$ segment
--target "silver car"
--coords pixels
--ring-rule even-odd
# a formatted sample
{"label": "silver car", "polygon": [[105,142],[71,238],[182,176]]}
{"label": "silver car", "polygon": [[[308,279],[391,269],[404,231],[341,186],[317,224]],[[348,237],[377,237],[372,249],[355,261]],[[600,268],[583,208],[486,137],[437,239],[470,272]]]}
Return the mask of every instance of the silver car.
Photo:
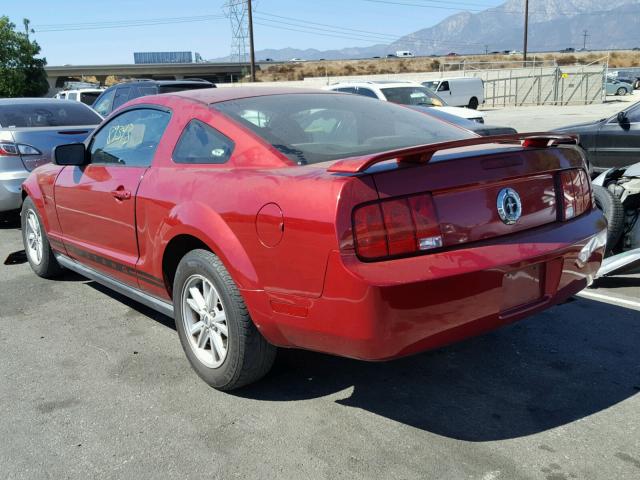
{"label": "silver car", "polygon": [[0,215],[19,209],[22,203],[21,186],[31,170],[51,160],[52,149],[57,145],[83,141],[88,135],[101,121],[102,117],[81,102],[73,102],[44,98],[16,98],[14,99],[0,99]]}

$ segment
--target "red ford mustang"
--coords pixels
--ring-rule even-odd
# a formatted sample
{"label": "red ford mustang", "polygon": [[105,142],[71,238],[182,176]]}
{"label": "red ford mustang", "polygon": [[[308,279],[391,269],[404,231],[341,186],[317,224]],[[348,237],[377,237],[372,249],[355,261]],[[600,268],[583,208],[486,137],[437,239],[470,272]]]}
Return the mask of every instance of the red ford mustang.
{"label": "red ford mustang", "polygon": [[24,184],[23,234],[28,260],[36,274],[49,278],[68,268],[175,318],[181,343],[195,371],[212,387],[229,390],[257,380],[270,369],[277,347],[297,347],[367,360],[385,360],[433,348],[496,328],[559,303],[588,285],[602,262],[606,223],[594,204],[582,154],[569,137],[482,137],[404,107],[355,95],[299,89],[229,88],[186,92],[136,99],[106,119],[84,143],[59,146],[54,153],[55,163],[37,168]]}

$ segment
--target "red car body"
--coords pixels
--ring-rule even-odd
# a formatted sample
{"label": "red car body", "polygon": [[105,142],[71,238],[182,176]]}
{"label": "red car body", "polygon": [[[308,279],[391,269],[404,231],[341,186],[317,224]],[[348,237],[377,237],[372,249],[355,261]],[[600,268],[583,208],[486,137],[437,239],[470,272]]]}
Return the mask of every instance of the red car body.
{"label": "red car body", "polygon": [[[190,248],[206,248],[218,256],[237,285],[257,328],[270,343],[283,347],[297,347],[366,360],[385,360],[437,347],[504,325],[562,302],[588,285],[601,263],[604,246],[595,241],[607,227],[602,215],[593,207],[582,153],[573,145],[553,145],[549,139],[499,143],[500,139],[477,138],[433,147],[426,146],[300,167],[249,130],[210,106],[217,102],[265,95],[306,93],[297,89],[259,89],[225,88],[141,98],[127,104],[124,109],[151,104],[171,111],[171,117],[149,168],[94,165],[79,167],[50,164],[37,169],[24,184],[24,191],[35,203],[54,252],[147,295],[171,312],[172,280],[179,257]],[[356,209],[390,199],[412,199],[416,194],[428,199],[442,239],[441,247],[411,255],[394,255],[389,250],[393,231],[386,236],[387,259],[363,258],[356,249],[354,233]],[[236,143],[229,162],[219,165],[177,165],[172,159],[173,150],[186,124],[194,118],[212,126]],[[522,215],[516,223],[504,224],[496,208],[496,198],[505,186],[518,190],[522,201]],[[564,218],[567,206],[578,209],[574,218]]]}

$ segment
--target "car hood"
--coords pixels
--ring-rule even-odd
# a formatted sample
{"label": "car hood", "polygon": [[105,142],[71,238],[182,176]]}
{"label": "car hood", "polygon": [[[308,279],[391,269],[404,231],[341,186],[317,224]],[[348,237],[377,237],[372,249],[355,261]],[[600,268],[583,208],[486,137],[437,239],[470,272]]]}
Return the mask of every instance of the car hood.
{"label": "car hood", "polygon": [[444,112],[460,117],[468,119],[484,118],[484,114],[476,110],[465,108],[446,106],[441,107],[433,107]]}

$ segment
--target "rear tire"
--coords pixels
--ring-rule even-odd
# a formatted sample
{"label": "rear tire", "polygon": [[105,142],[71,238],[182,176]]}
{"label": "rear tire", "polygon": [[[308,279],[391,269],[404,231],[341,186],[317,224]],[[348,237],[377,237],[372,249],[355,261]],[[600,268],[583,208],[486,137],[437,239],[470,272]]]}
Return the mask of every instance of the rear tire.
{"label": "rear tire", "polygon": [[616,92],[617,95],[621,96],[625,96],[627,94],[627,90],[623,87],[620,87]]}
{"label": "rear tire", "polygon": [[614,195],[608,189],[598,185],[593,185],[596,206],[603,211],[604,215],[608,222],[607,231],[607,253],[610,253],[619,241],[624,229],[624,209],[619,199]]}
{"label": "rear tire", "polygon": [[43,278],[54,278],[60,276],[64,270],[58,263],[52,250],[45,231],[43,225],[42,221],[32,200],[28,196],[24,201],[21,213],[21,223],[23,242],[28,261],[33,271],[39,276]]}
{"label": "rear tire", "polygon": [[468,107],[468,108],[476,110],[478,108],[479,104],[479,102],[477,98],[476,97],[472,97],[469,102]]}
{"label": "rear tire", "polygon": [[179,263],[174,280],[173,292],[174,313],[176,326],[182,346],[191,365],[198,375],[213,388],[226,391],[238,388],[259,380],[272,368],[277,349],[267,342],[254,325],[239,290],[219,258],[208,250],[197,249],[186,254]]}

